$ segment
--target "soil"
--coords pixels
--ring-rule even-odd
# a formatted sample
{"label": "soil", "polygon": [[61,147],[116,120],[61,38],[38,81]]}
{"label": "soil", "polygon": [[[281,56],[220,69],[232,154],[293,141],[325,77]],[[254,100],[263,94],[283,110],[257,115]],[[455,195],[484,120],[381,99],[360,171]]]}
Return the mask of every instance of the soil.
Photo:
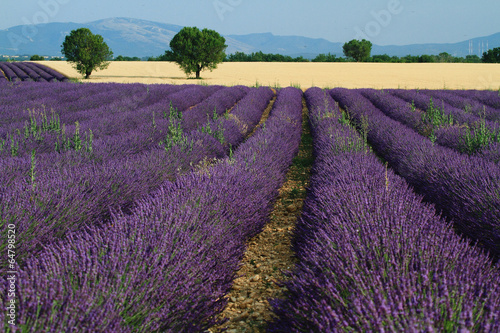
{"label": "soil", "polygon": [[295,223],[301,212],[309,179],[310,169],[312,162],[312,148],[307,120],[307,109],[303,102],[303,134],[299,152],[287,174],[285,183],[281,187],[269,221],[262,232],[247,242],[247,250],[242,261],[242,267],[238,272],[231,291],[228,295],[229,302],[227,307],[220,315],[219,319],[229,319],[226,323],[218,327],[212,327],[208,332],[220,332],[226,329],[229,333],[242,332],[265,332],[266,322],[271,321],[274,315],[269,303],[269,299],[284,297],[285,288],[279,284],[287,279],[283,272],[293,270],[296,260],[290,246]]}

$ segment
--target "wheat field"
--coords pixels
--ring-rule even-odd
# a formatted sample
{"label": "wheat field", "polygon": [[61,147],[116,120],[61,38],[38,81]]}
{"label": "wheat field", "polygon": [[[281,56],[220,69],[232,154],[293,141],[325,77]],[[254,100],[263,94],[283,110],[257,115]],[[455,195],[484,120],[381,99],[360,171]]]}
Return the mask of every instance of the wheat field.
{"label": "wheat field", "polygon": [[[380,89],[384,88],[431,89],[465,89],[496,90],[500,89],[500,64],[425,63],[285,63],[233,62],[219,64],[218,68],[211,72],[206,70],[202,72],[202,80],[188,79],[175,63],[167,62],[111,62],[108,68],[104,70],[93,72],[88,82],[149,83],[184,84],[189,83],[214,84],[230,86],[235,85],[245,85],[249,86],[262,85],[277,87],[295,86],[304,89],[314,86],[325,88],[341,87],[352,88],[373,88]],[[67,62],[46,61],[41,62],[69,77],[81,79],[81,75]]]}

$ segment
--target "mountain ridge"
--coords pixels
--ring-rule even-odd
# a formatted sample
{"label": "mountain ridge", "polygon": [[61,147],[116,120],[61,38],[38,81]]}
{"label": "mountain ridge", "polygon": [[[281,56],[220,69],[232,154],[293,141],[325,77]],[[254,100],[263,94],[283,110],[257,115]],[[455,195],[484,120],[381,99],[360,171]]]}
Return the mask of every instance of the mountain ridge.
{"label": "mountain ridge", "polygon": [[[16,26],[0,31],[0,54],[11,56],[16,55],[30,55],[34,54],[56,56],[61,56],[61,45],[65,37],[72,30],[82,27],[89,28],[93,33],[102,35],[104,39],[115,55],[145,57],[162,55],[169,47],[169,42],[177,32],[181,30],[182,26],[139,19],[116,17],[84,23],[62,22],[47,23],[34,26]],[[332,42],[323,38],[313,38],[301,36],[280,36],[269,33],[253,33],[242,35],[229,34],[224,36],[228,45],[227,54],[238,52],[248,53],[260,51],[267,53],[274,53],[311,58],[320,53],[329,53],[343,56],[342,46],[344,42]],[[420,55],[424,54],[435,55],[446,52],[454,56],[464,56],[469,55],[469,43],[472,42],[473,47],[472,54],[482,55],[481,49],[486,52],[486,44],[491,48],[500,47],[500,32],[487,36],[475,38],[456,43],[438,43],[395,45],[373,45],[371,54],[387,54],[391,56]]]}

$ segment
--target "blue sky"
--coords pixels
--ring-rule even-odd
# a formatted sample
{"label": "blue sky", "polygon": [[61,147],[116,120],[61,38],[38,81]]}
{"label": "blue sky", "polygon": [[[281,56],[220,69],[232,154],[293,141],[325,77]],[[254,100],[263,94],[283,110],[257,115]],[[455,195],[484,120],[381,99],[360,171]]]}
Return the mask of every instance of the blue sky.
{"label": "blue sky", "polygon": [[375,44],[384,45],[394,44],[399,45],[419,43],[451,43],[500,32],[500,1],[496,0],[467,1],[463,0],[311,0],[213,0],[122,0],[118,1],[100,0],[3,0],[0,16],[0,29],[4,29],[17,25],[50,22],[73,22],[82,23],[110,17],[127,17],[143,19],[185,26],[194,26],[213,29],[224,35],[271,32],[277,35],[297,35],[315,38],[324,38],[333,42],[343,42],[356,38],[367,38]]}

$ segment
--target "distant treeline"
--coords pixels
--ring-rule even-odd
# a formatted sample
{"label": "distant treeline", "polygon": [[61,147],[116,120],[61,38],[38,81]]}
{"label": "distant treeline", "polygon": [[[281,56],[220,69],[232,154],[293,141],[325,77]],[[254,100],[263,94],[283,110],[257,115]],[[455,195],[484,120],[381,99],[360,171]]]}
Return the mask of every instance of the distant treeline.
{"label": "distant treeline", "polygon": [[[225,62],[353,62],[353,58],[339,57],[334,54],[318,54],[315,58],[310,60],[301,56],[297,57],[293,57],[285,55],[268,53],[267,54],[260,51],[247,54],[241,52],[237,52],[233,54],[226,55]],[[365,62],[403,63],[477,63],[488,62],[476,55],[469,55],[465,57],[456,57],[445,52],[438,55],[422,55],[418,56],[408,55],[402,57],[394,56],[390,56],[386,54],[380,55],[371,55]],[[147,61],[174,61],[167,55],[163,55],[158,57],[150,57]]]}
{"label": "distant treeline", "polygon": [[267,54],[260,51],[258,52],[254,52],[250,54],[246,54],[242,52],[237,52],[233,54],[227,55],[224,61],[229,62],[308,62],[311,61],[301,56],[297,57],[293,57],[285,55],[277,54],[270,54],[272,53]]}
{"label": "distant treeline", "polygon": [[141,58],[137,57],[130,57],[120,55],[113,59],[113,61],[141,61]]}
{"label": "distant treeline", "polygon": [[[353,59],[342,57],[337,57],[337,55],[329,53],[327,54],[320,54],[313,59],[309,60],[303,57],[298,57],[294,58],[290,56],[285,56],[278,54],[266,54],[259,52],[249,54],[245,54],[241,52],[235,52],[237,53],[226,56],[225,61],[230,62],[310,62],[353,62]],[[479,63],[483,62],[481,58],[476,55],[471,55],[464,57],[456,57],[444,52],[437,55],[427,55],[415,56],[409,55],[402,57],[394,56],[390,56],[386,54],[380,55],[374,55],[369,57],[366,62],[404,63]]]}
{"label": "distant treeline", "polygon": [[[438,55],[421,55],[417,56],[411,55],[407,55],[402,57],[394,56],[390,56],[386,54],[380,55],[373,55],[367,58],[366,62],[401,63],[496,63],[500,62],[500,48],[496,48],[484,53],[482,58],[476,55],[468,55],[464,57],[456,57],[448,53],[443,52]],[[353,62],[353,58],[339,57],[335,54],[319,54],[313,59],[307,59],[302,56],[294,57],[279,54],[265,53],[260,51],[247,54],[241,52],[237,52],[226,56],[224,62]],[[167,51],[165,54],[157,57],[142,58],[118,55],[113,61],[173,61],[170,54]],[[54,58],[42,57],[35,55],[30,57],[25,55],[16,58],[0,57],[0,61],[16,61],[37,60],[63,60],[60,58]]]}
{"label": "distant treeline", "polygon": [[369,58],[367,62],[376,62],[399,63],[479,63],[483,62],[479,56],[475,55],[468,55],[465,57],[455,57],[445,52],[438,55],[425,55],[415,56],[409,55],[402,57],[383,55],[374,55]]}

